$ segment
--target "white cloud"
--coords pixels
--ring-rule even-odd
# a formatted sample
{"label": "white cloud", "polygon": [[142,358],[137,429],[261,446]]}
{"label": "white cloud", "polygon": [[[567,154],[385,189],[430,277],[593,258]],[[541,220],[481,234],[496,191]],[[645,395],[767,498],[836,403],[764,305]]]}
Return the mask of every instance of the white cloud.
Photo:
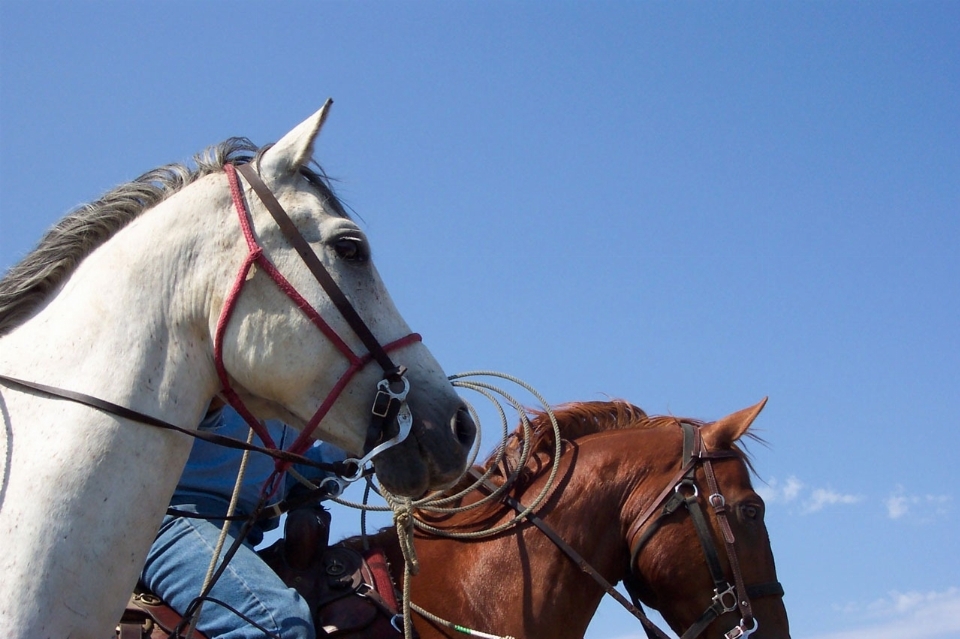
{"label": "white cloud", "polygon": [[804,492],[810,493],[803,501],[801,512],[807,514],[822,510],[826,506],[858,503],[863,500],[863,496],[839,493],[831,489],[820,488],[808,491],[806,485],[795,476],[790,475],[782,485],[776,478],[771,478],[767,484],[756,488],[757,492],[767,504],[787,504],[799,500]]}
{"label": "white cloud", "polygon": [[[861,495],[840,493],[830,488],[811,489],[795,476],[791,475],[783,482],[772,477],[766,484],[756,487],[756,491],[767,504],[788,504],[800,501],[800,514],[808,514],[818,512],[829,506],[858,504],[866,499]],[[882,501],[890,519],[901,519],[910,514],[912,522],[927,523],[950,512],[953,498],[945,494],[926,494],[920,495],[908,494],[902,485],[897,485],[896,489]]]}
{"label": "white cloud", "polygon": [[932,516],[942,515],[948,512],[951,499],[950,495],[908,495],[902,485],[898,485],[892,494],[885,500],[888,516],[892,519],[899,519],[910,513],[914,507],[920,507],[919,521],[929,521]]}
{"label": "white cloud", "polygon": [[904,495],[904,491],[901,485],[886,501],[888,514],[891,519],[897,519],[907,514],[909,510],[909,499]]}
{"label": "white cloud", "polygon": [[776,503],[787,503],[796,499],[805,485],[799,479],[791,475],[781,487],[777,479],[773,478],[764,486],[757,487],[756,491],[767,504]]}
{"label": "white cloud", "polygon": [[818,488],[808,492],[807,485],[791,474],[782,485],[776,478],[771,478],[767,485],[757,487],[756,492],[767,504],[788,504],[798,500],[805,491],[810,493],[803,501],[802,513],[807,514],[823,510],[824,506],[831,506],[839,504],[854,504],[863,500],[862,495],[846,495],[827,488]]}
{"label": "white cloud", "polygon": [[797,639],[954,639],[960,636],[960,588],[953,587],[943,592],[891,592],[888,597],[870,603],[865,606],[851,604],[844,607],[844,612],[851,616],[857,616],[865,625],[857,629],[802,637]]}
{"label": "white cloud", "polygon": [[841,504],[853,504],[863,500],[862,496],[838,493],[830,489],[815,489],[810,498],[805,501],[803,511],[805,513],[810,513],[822,510],[825,506]]}

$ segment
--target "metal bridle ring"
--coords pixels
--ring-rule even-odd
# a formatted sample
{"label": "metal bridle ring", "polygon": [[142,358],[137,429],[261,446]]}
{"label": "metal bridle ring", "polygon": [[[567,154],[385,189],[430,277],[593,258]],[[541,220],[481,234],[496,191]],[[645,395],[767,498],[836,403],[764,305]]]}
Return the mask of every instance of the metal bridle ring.
{"label": "metal bridle ring", "polygon": [[346,465],[356,466],[356,471],[353,473],[345,473],[339,476],[346,482],[351,483],[355,482],[362,478],[365,470],[363,465],[359,463],[359,460],[355,459],[347,459],[342,462]]}
{"label": "metal bridle ring", "polygon": [[681,494],[681,488],[685,486],[692,487],[693,491],[691,495],[685,496],[688,498],[697,498],[699,495],[699,491],[696,483],[690,482],[689,483],[681,482],[676,485],[674,489],[674,493]]}

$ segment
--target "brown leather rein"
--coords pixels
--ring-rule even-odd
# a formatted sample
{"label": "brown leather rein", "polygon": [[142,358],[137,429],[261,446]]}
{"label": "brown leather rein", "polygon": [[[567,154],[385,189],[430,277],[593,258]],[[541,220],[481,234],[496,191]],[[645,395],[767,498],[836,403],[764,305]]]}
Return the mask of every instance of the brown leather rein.
{"label": "brown leather rein", "polygon": [[[656,529],[661,518],[673,513],[679,505],[677,499],[687,507],[696,528],[715,586],[711,604],[694,624],[683,633],[680,639],[695,639],[720,615],[740,610],[741,622],[724,635],[727,639],[743,639],[757,630],[758,623],[752,612],[751,597],[783,596],[784,592],[780,582],[744,586],[735,545],[735,538],[727,520],[725,500],[720,492],[712,466],[712,460],[739,456],[733,451],[709,451],[705,449],[699,427],[688,422],[679,422],[684,434],[682,466],[671,481],[642,516],[631,525],[627,540],[639,533],[662,506],[661,515],[631,545],[629,574],[623,583],[634,602],[628,600],[581,555],[541,518],[531,511],[525,517],[543,533],[584,572],[596,581],[605,591],[640,621],[649,639],[670,639],[644,612],[636,593],[639,580],[634,569],[640,550]],[[729,583],[721,567],[717,550],[699,502],[699,491],[696,484],[696,470],[701,464],[704,468],[710,494],[706,500],[714,510],[723,535],[734,583]],[[524,504],[506,494],[501,500],[520,514],[526,510]],[[484,479],[482,486],[491,492],[498,487]],[[479,481],[483,476],[475,469],[471,469],[472,476]]]}

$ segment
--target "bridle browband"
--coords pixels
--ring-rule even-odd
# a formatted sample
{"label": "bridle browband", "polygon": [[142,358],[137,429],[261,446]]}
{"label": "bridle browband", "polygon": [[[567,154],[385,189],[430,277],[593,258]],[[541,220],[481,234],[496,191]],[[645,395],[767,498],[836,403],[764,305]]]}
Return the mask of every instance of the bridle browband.
{"label": "bridle browband", "polygon": [[[751,599],[769,596],[783,596],[784,592],[779,581],[745,586],[735,545],[736,540],[728,520],[726,502],[720,491],[712,465],[713,460],[741,457],[735,450],[708,451],[704,445],[699,425],[684,421],[679,421],[683,436],[683,454],[681,468],[670,483],[641,517],[632,524],[626,536],[628,540],[635,537],[630,550],[630,572],[623,582],[636,607],[641,606],[638,594],[640,579],[635,572],[636,561],[643,547],[656,531],[663,519],[671,515],[682,506],[686,508],[699,538],[714,585],[712,602],[693,625],[682,634],[680,639],[694,639],[723,614],[740,611],[740,623],[723,635],[728,639],[738,639],[748,636],[757,630],[758,622],[753,613]],[[722,535],[733,580],[732,585],[725,574],[708,522],[700,505],[700,491],[697,484],[696,473],[698,466],[702,466],[709,491],[706,500],[714,512]],[[659,508],[660,514],[643,530]],[[647,630],[649,639],[660,638]]]}
{"label": "bridle browband", "polygon": [[[734,451],[706,451],[699,427],[688,422],[679,422],[684,434],[683,456],[680,469],[643,515],[630,526],[627,540],[639,533],[662,505],[661,513],[630,547],[630,570],[624,584],[633,601],[627,599],[537,514],[529,512],[525,518],[540,530],[569,558],[629,612],[640,621],[649,639],[670,639],[644,612],[637,594],[639,579],[633,570],[642,547],[653,534],[662,519],[672,513],[682,504],[686,506],[694,523],[715,585],[713,602],[695,623],[683,633],[680,639],[695,639],[720,615],[739,610],[741,614],[741,622],[725,634],[726,639],[742,639],[756,631],[758,624],[752,612],[751,598],[784,595],[780,582],[744,586],[741,574],[734,536],[727,520],[725,500],[720,492],[712,466],[712,460],[740,456]],[[721,565],[713,539],[699,503],[699,491],[696,484],[696,468],[703,465],[710,491],[708,502],[714,509],[724,538],[729,563],[734,574],[734,585],[729,584]],[[493,491],[498,488],[474,469],[469,472],[486,490]],[[506,494],[501,500],[520,514],[527,510],[523,504]]]}
{"label": "bridle browband", "polygon": [[[239,413],[265,444],[261,447],[220,435],[183,428],[144,413],[86,394],[0,374],[0,380],[23,390],[39,392],[85,405],[119,417],[178,432],[221,445],[268,454],[275,459],[277,469],[263,492],[272,494],[279,485],[278,479],[292,463],[301,463],[337,473],[349,480],[359,479],[368,463],[379,453],[403,441],[412,429],[412,415],[405,400],[410,387],[405,367],[394,364],[387,353],[422,340],[419,334],[413,333],[385,345],[381,345],[296,227],[282,206],[250,164],[225,164],[224,169],[248,251],[222,309],[217,324],[214,343],[214,358],[223,398]],[[231,385],[223,360],[223,340],[228,324],[251,270],[255,265],[266,273],[280,289],[348,360],[349,366],[288,450],[280,450],[261,423],[249,410]],[[385,374],[378,383],[362,457],[329,464],[316,462],[302,455],[313,443],[312,434],[352,378],[371,361],[377,361]],[[238,178],[238,172],[248,182],[278,225],[285,238],[296,251],[352,330],[368,350],[367,354],[357,355],[267,258],[254,236],[252,220]]]}

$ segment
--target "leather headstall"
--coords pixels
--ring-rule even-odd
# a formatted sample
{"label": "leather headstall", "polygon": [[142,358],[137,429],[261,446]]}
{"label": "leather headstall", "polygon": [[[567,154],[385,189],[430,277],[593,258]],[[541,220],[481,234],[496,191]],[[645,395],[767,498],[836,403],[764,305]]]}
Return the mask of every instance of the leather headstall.
{"label": "leather headstall", "polygon": [[[728,521],[726,503],[720,491],[712,465],[713,460],[739,457],[738,453],[732,450],[709,451],[704,446],[699,426],[684,421],[679,423],[683,432],[683,454],[681,468],[672,481],[642,517],[633,523],[627,535],[627,540],[637,535],[631,546],[630,559],[630,572],[624,583],[636,606],[640,607],[638,592],[640,580],[634,572],[638,555],[664,519],[684,506],[689,514],[701,544],[714,586],[712,602],[695,623],[684,632],[680,639],[693,639],[701,634],[712,622],[723,614],[740,611],[740,623],[723,635],[728,639],[741,639],[756,631],[759,624],[753,614],[751,599],[768,596],[783,596],[784,592],[781,583],[775,582],[746,586],[743,581],[733,533]],[[701,496],[696,477],[698,466],[703,467],[709,493],[706,499],[716,516],[724,541],[728,561],[733,577],[733,585],[727,580],[708,522],[700,505]],[[659,513],[642,534],[638,534],[659,509]],[[648,629],[648,637],[660,639],[660,635],[651,634]]]}

